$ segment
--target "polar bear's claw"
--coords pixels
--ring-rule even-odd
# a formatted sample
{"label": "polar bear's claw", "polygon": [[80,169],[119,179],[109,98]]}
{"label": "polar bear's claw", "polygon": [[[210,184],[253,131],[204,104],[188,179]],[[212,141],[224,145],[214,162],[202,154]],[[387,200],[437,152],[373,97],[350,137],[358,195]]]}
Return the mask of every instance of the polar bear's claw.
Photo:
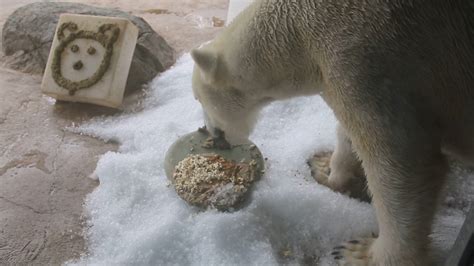
{"label": "polar bear's claw", "polygon": [[370,249],[372,245],[376,238],[363,238],[365,239],[351,240],[346,242],[342,245],[335,247],[331,253],[333,257],[338,263],[339,265],[350,266],[367,266],[372,265],[371,258]]}

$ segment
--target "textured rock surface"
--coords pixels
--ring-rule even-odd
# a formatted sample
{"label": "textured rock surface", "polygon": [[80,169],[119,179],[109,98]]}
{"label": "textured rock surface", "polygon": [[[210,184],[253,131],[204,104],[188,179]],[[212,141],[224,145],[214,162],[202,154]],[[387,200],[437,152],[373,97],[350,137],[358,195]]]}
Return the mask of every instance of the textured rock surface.
{"label": "textured rock surface", "polygon": [[127,82],[127,90],[136,89],[153,78],[158,73],[163,71],[174,63],[174,51],[163,38],[154,31],[146,21],[139,17],[118,10],[95,7],[76,3],[60,3],[42,2],[27,5],[17,9],[5,22],[2,33],[2,46],[4,54],[9,57],[4,61],[12,68],[31,73],[40,73],[44,71],[60,13],[67,13],[119,17],[129,19],[139,28],[139,35]]}
{"label": "textured rock surface", "polygon": [[70,103],[55,104],[52,99],[41,95],[39,88],[40,77],[17,72],[0,67],[0,163],[0,265],[61,265],[65,260],[78,256],[85,251],[83,234],[84,218],[82,214],[83,197],[98,184],[88,177],[94,170],[99,155],[117,148],[113,143],[105,144],[101,141],[69,132],[63,129],[72,122],[79,123],[95,116],[111,114],[112,110],[94,106],[85,108],[81,105]]}

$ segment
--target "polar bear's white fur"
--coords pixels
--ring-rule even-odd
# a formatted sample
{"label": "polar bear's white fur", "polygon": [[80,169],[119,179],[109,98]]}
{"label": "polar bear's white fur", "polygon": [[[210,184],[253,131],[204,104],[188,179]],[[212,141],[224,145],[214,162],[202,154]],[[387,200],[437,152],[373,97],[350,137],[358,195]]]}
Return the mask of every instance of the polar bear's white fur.
{"label": "polar bear's white fur", "polygon": [[296,96],[320,94],[332,109],[340,123],[337,148],[331,159],[331,175],[321,183],[341,192],[355,172],[365,171],[380,230],[377,238],[369,237],[347,243],[334,251],[335,258],[349,265],[431,265],[428,251],[429,235],[437,201],[443,184],[447,166],[445,156],[448,152],[468,162],[474,162],[474,6],[470,0],[447,1],[415,0],[379,0],[357,1],[322,0],[263,0],[255,2],[236,18],[215,40],[191,52],[196,65],[193,77],[193,92],[204,108],[209,127],[222,129],[231,141],[248,137],[256,120],[259,109],[269,102]]}

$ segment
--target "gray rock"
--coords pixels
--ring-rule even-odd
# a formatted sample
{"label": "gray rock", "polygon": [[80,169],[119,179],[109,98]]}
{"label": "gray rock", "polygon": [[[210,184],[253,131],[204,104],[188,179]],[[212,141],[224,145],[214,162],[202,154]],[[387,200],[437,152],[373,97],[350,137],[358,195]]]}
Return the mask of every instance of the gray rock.
{"label": "gray rock", "polygon": [[2,47],[5,55],[4,62],[11,68],[30,73],[43,73],[44,71],[60,14],[65,13],[118,17],[129,19],[139,28],[139,34],[127,82],[127,91],[137,89],[173,64],[175,59],[173,50],[163,38],[155,32],[147,22],[141,18],[119,10],[102,8],[77,3],[49,2],[40,2],[26,5],[12,13],[4,24],[2,38]]}

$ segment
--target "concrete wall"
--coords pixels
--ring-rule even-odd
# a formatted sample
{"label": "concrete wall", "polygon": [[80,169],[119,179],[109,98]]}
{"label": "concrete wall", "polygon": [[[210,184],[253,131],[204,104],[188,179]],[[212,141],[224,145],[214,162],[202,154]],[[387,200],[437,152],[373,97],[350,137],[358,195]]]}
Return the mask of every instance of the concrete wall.
{"label": "concrete wall", "polygon": [[228,25],[233,19],[236,16],[252,2],[255,0],[229,0],[229,4],[227,16],[227,20],[226,24]]}

